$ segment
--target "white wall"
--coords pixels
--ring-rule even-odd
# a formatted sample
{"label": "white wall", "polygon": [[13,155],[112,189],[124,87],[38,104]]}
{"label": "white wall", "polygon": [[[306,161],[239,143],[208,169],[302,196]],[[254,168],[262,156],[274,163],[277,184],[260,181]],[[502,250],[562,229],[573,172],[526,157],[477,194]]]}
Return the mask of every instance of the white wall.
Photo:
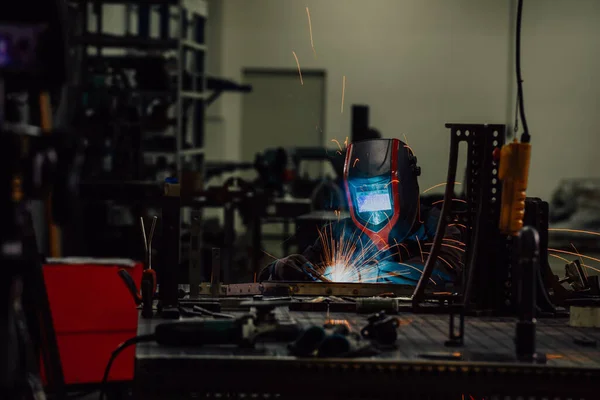
{"label": "white wall", "polygon": [[[302,68],[319,68],[328,71],[325,134],[328,139],[344,139],[350,131],[350,110],[340,113],[342,75],[347,77],[345,104],[363,103],[371,106],[371,122],[387,137],[407,137],[423,168],[422,189],[445,180],[448,146],[446,122],[505,123],[512,124],[514,98],[512,0],[260,0],[214,0],[222,7],[220,34],[222,39],[220,74],[240,81],[242,67],[297,68],[291,51],[297,52]],[[595,175],[594,158],[600,117],[596,112],[600,81],[600,0],[525,0],[523,39],[523,67],[527,113],[534,146],[529,195],[548,197],[560,178]],[[241,95],[225,94],[221,101],[226,146],[221,156],[233,160],[240,158],[241,112]],[[305,6],[310,9],[317,58],[312,54]]]}

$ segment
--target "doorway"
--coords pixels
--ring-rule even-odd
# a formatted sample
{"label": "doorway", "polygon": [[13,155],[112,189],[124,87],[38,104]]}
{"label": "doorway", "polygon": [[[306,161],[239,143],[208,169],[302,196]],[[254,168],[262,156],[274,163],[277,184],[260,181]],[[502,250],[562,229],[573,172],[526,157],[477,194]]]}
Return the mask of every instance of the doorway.
{"label": "doorway", "polygon": [[[243,69],[243,83],[252,85],[253,91],[243,96],[242,111],[242,161],[253,162],[257,153],[262,153],[267,149],[301,147],[321,147],[325,145],[324,131],[325,101],[325,71],[317,70],[302,70],[302,85],[297,69]],[[289,240],[290,235],[294,233],[294,227],[281,223],[268,223],[263,225],[263,245],[269,253],[282,256],[282,241]],[[320,165],[307,165],[304,172],[312,178],[324,173]]]}

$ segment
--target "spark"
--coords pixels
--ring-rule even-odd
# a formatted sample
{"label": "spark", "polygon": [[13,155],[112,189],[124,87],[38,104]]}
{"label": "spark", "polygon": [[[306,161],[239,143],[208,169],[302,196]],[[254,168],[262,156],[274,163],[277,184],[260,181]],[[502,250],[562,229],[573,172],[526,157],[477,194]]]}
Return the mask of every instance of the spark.
{"label": "spark", "polygon": [[475,399],[472,395],[468,396],[470,397],[470,400],[475,400]]}
{"label": "spark", "polygon": [[303,85],[303,80],[302,76],[301,69],[298,58],[295,52],[293,50],[292,52],[296,62],[299,74],[299,78],[300,78],[301,85]]}
{"label": "spark", "polygon": [[397,180],[392,180],[384,186],[386,187],[384,188],[387,188],[390,184],[394,183],[398,183],[401,181]]}
{"label": "spark", "polygon": [[352,167],[354,168],[357,163],[358,161],[359,163],[359,158],[356,158],[354,162],[353,163]]}
{"label": "spark", "polygon": [[571,261],[563,257],[553,254],[547,254],[550,256],[561,260],[567,263],[568,264],[572,263],[571,262]]}
{"label": "spark", "polygon": [[416,240],[420,251],[421,261],[422,262],[424,262],[423,252],[421,246],[418,236],[415,235]]}
{"label": "spark", "polygon": [[[442,247],[443,246],[451,248],[458,250],[462,252],[465,252],[465,250],[459,247],[444,243],[442,243]],[[430,246],[434,245],[432,244],[434,243],[425,243],[425,245]]]}
{"label": "spark", "polygon": [[[581,264],[584,265],[584,262],[582,257],[573,243],[570,243],[573,248],[575,251],[579,256]],[[587,278],[587,271],[585,273]]]}
{"label": "spark", "polygon": [[[548,248],[549,251],[576,256],[588,259],[593,261],[600,262],[600,259],[585,255],[579,254],[574,252],[563,250],[558,249]],[[595,268],[587,265],[583,265],[586,267],[598,272],[600,272],[600,269]]]}
{"label": "spark", "polygon": [[336,151],[337,154],[342,155],[342,152],[338,150],[339,151]]}
{"label": "spark", "polygon": [[[449,268],[453,270],[454,268],[447,260],[442,257],[438,255],[438,259],[445,263]],[[431,254],[429,252],[424,252],[423,254],[427,255]]]}
{"label": "spark", "polygon": [[344,143],[346,149],[348,148],[349,140],[348,142],[348,137],[346,137]]}
{"label": "spark", "polygon": [[405,148],[407,148],[414,156],[415,154],[415,153],[413,149],[409,146],[405,144],[404,147]]}
{"label": "spark", "polygon": [[[461,199],[455,198],[453,198],[452,201],[459,202],[466,204],[468,202],[466,201]],[[439,204],[444,202],[444,200],[439,200],[432,203],[432,205],[434,205]]]}
{"label": "spark", "polygon": [[333,139],[330,141],[336,143],[341,153],[342,149],[341,145],[338,140],[334,139]]}
{"label": "spark", "polygon": [[467,226],[463,224],[453,223],[455,224],[451,224],[447,225],[450,227],[454,226],[458,226],[464,229],[467,229]]}
{"label": "spark", "polygon": [[407,146],[408,144],[407,138],[405,134],[403,134],[404,142]]}
{"label": "spark", "polygon": [[467,246],[466,245],[465,243],[458,240],[451,239],[447,238],[444,238],[441,240],[446,241],[453,242],[463,246]]}
{"label": "spark", "polygon": [[316,60],[317,56],[316,51],[314,45],[312,27],[311,18],[310,14],[309,9],[310,8],[306,7],[307,16],[308,18],[309,30],[311,46]]}
{"label": "spark", "polygon": [[549,228],[548,231],[563,232],[580,233],[598,236],[600,236],[600,233],[591,231],[581,230],[572,229],[562,228]]}
{"label": "spark", "polygon": [[346,77],[344,74],[343,78],[342,87],[342,92],[341,109],[341,113],[343,113],[344,107],[345,90],[346,82]]}
{"label": "spark", "polygon": [[[422,194],[426,193],[431,190],[435,189],[435,188],[443,186],[447,184],[447,182],[443,182],[443,183],[438,184],[431,187],[423,191]],[[455,185],[461,185],[461,183],[459,182],[454,182]]]}

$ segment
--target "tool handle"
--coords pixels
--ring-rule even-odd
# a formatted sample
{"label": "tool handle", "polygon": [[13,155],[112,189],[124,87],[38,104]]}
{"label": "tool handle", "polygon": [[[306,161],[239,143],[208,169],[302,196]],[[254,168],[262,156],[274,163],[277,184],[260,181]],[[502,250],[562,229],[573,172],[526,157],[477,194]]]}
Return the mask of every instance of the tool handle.
{"label": "tool handle", "polygon": [[140,305],[142,302],[142,297],[141,297],[134,281],[130,274],[124,269],[119,269],[118,274],[126,286],[132,296],[134,300],[136,305]]}
{"label": "tool handle", "polygon": [[242,337],[241,325],[236,321],[232,320],[189,320],[191,321],[165,323],[159,324],[155,329],[156,342],[161,345],[176,346],[198,346],[214,344],[237,344],[241,341]]}
{"label": "tool handle", "polygon": [[498,175],[503,184],[502,191],[502,195],[500,221],[500,229],[502,233],[513,236],[517,236],[519,232],[523,227],[523,220],[525,212],[525,203],[531,152],[531,145],[528,143],[513,142],[502,147],[500,154],[500,159]]}

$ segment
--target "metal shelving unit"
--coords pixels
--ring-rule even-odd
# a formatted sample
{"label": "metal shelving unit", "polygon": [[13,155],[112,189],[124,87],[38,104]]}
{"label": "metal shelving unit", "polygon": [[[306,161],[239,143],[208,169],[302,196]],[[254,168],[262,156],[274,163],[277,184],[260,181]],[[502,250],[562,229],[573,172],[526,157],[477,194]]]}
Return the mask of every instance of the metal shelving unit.
{"label": "metal shelving unit", "polygon": [[[143,163],[143,159],[161,156],[175,160],[177,172],[185,168],[203,172],[204,150],[204,121],[206,101],[209,97],[206,91],[205,62],[207,47],[205,41],[205,30],[208,7],[205,0],[194,0],[195,10],[189,9],[182,0],[81,0],[76,3],[85,10],[82,33],[75,38],[75,43],[87,48],[83,64],[85,69],[92,63],[126,66],[138,62],[149,55],[174,56],[177,66],[169,90],[162,91],[132,91],[131,96],[139,96],[139,106],[142,110],[149,105],[149,100],[158,98],[167,99],[171,104],[174,116],[163,133],[164,136],[175,136],[174,147],[156,149],[144,148],[145,129],[143,119],[141,123],[141,130],[139,164]],[[117,35],[104,32],[103,9],[107,5],[125,5],[125,35]],[[116,56],[103,54],[105,49],[122,49],[126,54]],[[158,14],[158,35],[151,35],[151,23]],[[95,16],[95,29],[90,30],[90,8]],[[137,14],[137,28],[129,22]],[[96,55],[88,55],[89,49],[96,49]],[[172,26],[176,26],[176,34],[172,35]]]}

